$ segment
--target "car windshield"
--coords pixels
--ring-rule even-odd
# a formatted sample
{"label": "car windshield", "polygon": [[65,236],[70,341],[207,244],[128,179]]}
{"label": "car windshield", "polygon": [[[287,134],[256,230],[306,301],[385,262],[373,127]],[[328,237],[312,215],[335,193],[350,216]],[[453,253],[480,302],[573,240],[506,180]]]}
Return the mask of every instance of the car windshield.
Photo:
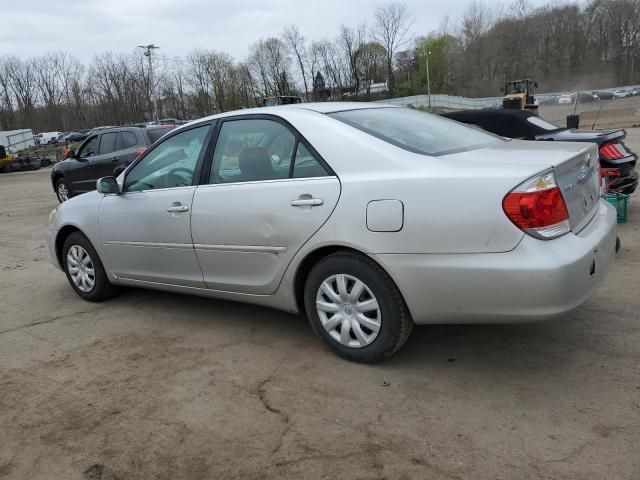
{"label": "car windshield", "polygon": [[356,128],[392,144],[413,152],[428,155],[440,155],[477,148],[505,141],[494,135],[459,123],[442,117],[407,108],[396,108],[383,107],[379,108],[369,108],[329,113],[330,116]]}
{"label": "car windshield", "polygon": [[547,121],[540,117],[536,116],[531,116],[527,118],[528,122],[545,130],[550,131],[558,130],[562,127],[559,127]]}

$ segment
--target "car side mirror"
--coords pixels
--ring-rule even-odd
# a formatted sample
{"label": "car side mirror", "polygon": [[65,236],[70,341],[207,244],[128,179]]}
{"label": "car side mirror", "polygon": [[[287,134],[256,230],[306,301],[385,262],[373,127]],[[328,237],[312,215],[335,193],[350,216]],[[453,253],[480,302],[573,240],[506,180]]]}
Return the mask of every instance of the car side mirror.
{"label": "car side mirror", "polygon": [[98,193],[105,194],[116,194],[120,193],[119,187],[117,182],[115,178],[111,176],[103,177],[97,180],[96,185],[96,189]]}

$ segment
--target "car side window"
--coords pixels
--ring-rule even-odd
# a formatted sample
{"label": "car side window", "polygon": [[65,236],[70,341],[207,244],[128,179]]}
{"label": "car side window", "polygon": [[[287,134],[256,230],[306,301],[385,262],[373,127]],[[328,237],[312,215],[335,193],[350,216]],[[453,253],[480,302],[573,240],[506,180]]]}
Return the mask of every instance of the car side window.
{"label": "car side window", "polygon": [[320,177],[330,175],[318,160],[307,148],[302,142],[299,142],[295,158],[292,177],[297,178]]}
{"label": "car side window", "polygon": [[289,177],[290,166],[296,141],[296,137],[290,130],[280,123],[272,120],[258,119],[246,119],[244,120],[231,120],[223,123],[218,136],[209,183],[227,183],[284,179]]}
{"label": "car side window", "polygon": [[78,152],[78,158],[84,158],[92,156],[96,154],[98,137],[97,135],[88,139],[80,149]]}
{"label": "car side window", "polygon": [[136,135],[133,132],[125,131],[122,134],[123,149],[133,148],[138,144]]}
{"label": "car side window", "polygon": [[115,145],[118,134],[117,132],[110,132],[108,133],[103,133],[101,136],[99,150],[99,155],[102,155],[112,153],[115,151]]}
{"label": "car side window", "polygon": [[122,132],[119,132],[115,143],[115,151],[118,151],[123,150]]}
{"label": "car side window", "polygon": [[192,185],[194,175],[199,156],[204,146],[210,126],[206,125],[181,132],[163,141],[150,151],[140,162],[136,164],[126,176],[123,191],[128,192],[177,187]]}

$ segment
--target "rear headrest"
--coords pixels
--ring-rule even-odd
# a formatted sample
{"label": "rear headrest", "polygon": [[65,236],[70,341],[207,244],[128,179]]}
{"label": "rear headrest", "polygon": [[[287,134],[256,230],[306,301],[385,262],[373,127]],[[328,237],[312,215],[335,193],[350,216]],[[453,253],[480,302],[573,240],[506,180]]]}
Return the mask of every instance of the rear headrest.
{"label": "rear headrest", "polygon": [[252,147],[248,148],[244,148],[239,155],[239,167],[242,175],[251,179],[261,180],[266,179],[273,179],[275,175],[271,161],[271,160],[265,148],[259,147]]}

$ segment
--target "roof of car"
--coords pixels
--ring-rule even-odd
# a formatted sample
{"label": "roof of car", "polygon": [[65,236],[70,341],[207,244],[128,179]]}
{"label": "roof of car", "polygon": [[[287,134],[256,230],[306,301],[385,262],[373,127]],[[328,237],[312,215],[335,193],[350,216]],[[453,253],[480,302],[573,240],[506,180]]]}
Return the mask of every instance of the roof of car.
{"label": "roof of car", "polygon": [[398,106],[392,104],[380,102],[316,102],[314,103],[305,103],[282,106],[288,108],[297,108],[310,110],[322,113],[332,113],[342,111],[362,109],[381,108],[398,108]]}
{"label": "roof of car", "polygon": [[230,111],[216,114],[198,119],[178,127],[179,128],[210,120],[232,116],[254,114],[277,114],[294,109],[311,111],[321,113],[331,113],[349,110],[379,108],[401,108],[396,105],[392,105],[387,103],[367,102],[316,102],[314,103],[305,103],[273,106],[269,107],[260,107]]}

